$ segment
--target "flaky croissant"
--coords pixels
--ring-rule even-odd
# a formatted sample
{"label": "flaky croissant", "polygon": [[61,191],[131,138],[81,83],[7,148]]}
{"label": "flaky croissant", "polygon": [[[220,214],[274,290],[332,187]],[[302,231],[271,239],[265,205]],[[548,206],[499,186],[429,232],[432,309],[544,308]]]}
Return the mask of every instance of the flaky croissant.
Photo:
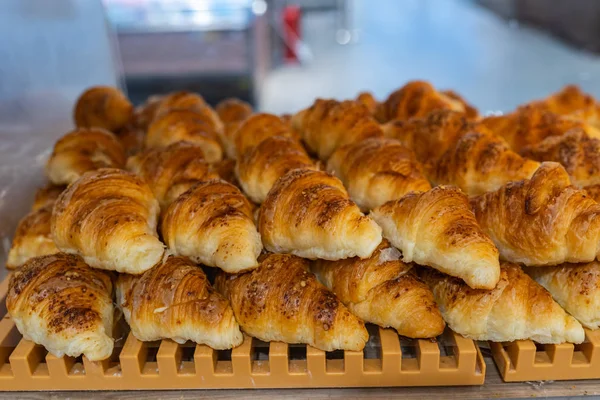
{"label": "flaky croissant", "polygon": [[562,89],[544,99],[531,102],[529,105],[556,113],[556,114],[568,116],[585,121],[595,127],[600,129],[600,106],[594,97],[582,91],[581,88],[575,85],[567,85]]}
{"label": "flaky croissant", "polygon": [[444,90],[440,92],[446,96],[462,104],[464,108],[464,113],[468,119],[479,119],[479,113],[476,107],[466,101],[466,99],[458,93],[452,90]]}
{"label": "flaky croissant", "polygon": [[67,187],[63,185],[59,185],[47,184],[47,185],[38,189],[35,194],[34,202],[32,206],[32,211],[38,210],[43,207],[54,203],[59,196]]}
{"label": "flaky croissant", "polygon": [[150,124],[153,120],[155,116],[157,110],[165,96],[159,95],[154,95],[147,98],[145,102],[138,106],[134,109],[133,122],[134,126],[140,129],[144,132],[146,132]]}
{"label": "flaky croissant", "polygon": [[79,254],[92,267],[134,274],[139,274],[157,264],[163,258],[164,246],[158,239],[156,229],[159,210],[159,205],[147,184],[140,178],[131,173],[116,169],[101,169],[85,174],[62,193],[55,203],[52,215],[51,228],[52,236],[57,247],[63,252]]}
{"label": "flaky croissant", "polygon": [[403,261],[430,266],[449,275],[461,278],[472,288],[491,289],[497,284],[500,275],[498,250],[477,223],[471,210],[467,196],[456,187],[438,186],[426,192],[412,192],[399,199],[388,202],[372,211],[370,215],[382,228],[384,237],[403,253]]}
{"label": "flaky croissant", "polygon": [[262,244],[253,219],[253,209],[251,204],[238,188],[220,179],[213,180],[200,182],[174,200],[163,214],[161,224],[162,236],[170,251],[176,255],[186,256],[199,263],[233,273],[258,267],[257,259],[262,250]]}
{"label": "flaky croissant", "polygon": [[260,209],[258,226],[265,248],[269,251],[280,253],[290,253],[302,257],[312,259],[318,258],[335,260],[357,256],[361,258],[369,257],[382,240],[381,229],[373,220],[361,213],[358,207],[350,199],[341,181],[326,172],[306,169],[296,169],[289,172],[278,180],[272,188]]}
{"label": "flaky croissant", "polygon": [[237,320],[244,331],[251,336],[264,341],[280,341],[288,343],[305,343],[325,351],[331,351],[339,349],[357,351],[362,350],[369,336],[362,321],[350,313],[346,307],[329,291],[318,282],[313,274],[308,271],[308,261],[291,255],[269,254],[261,257],[260,267],[246,274],[236,275],[221,274],[216,277],[215,286],[230,302]]}
{"label": "flaky croissant", "polygon": [[235,158],[239,158],[247,152],[258,145],[267,138],[272,136],[295,137],[294,133],[290,130],[289,126],[276,115],[264,113],[259,113],[253,115],[242,122],[235,133],[233,138],[235,146]]}
{"label": "flaky croissant", "polygon": [[31,212],[21,219],[17,227],[7,259],[6,266],[9,269],[14,269],[19,267],[32,258],[44,255],[53,254],[59,251],[55,245],[51,235],[51,217],[53,204],[51,203]]}
{"label": "flaky croissant", "polygon": [[269,191],[278,179],[289,171],[298,168],[316,169],[315,163],[310,158],[300,143],[295,140],[288,137],[278,136],[273,136],[264,140],[258,145],[245,152],[238,160],[236,168],[237,177],[241,187],[251,200],[258,204],[262,203],[266,198]]}
{"label": "flaky croissant", "polygon": [[590,197],[595,201],[600,203],[600,184],[596,184],[598,185],[593,185],[587,186],[583,188]]}
{"label": "flaky croissant", "polygon": [[234,185],[239,187],[239,183],[237,179],[235,170],[236,166],[236,161],[232,159],[224,159],[216,163],[210,164],[210,171],[215,174],[222,179]]}
{"label": "flaky croissant", "polygon": [[383,125],[383,132],[386,137],[395,139],[414,152],[418,161],[424,164],[433,163],[439,159],[447,150],[455,144],[459,137],[470,131],[475,127],[474,123],[467,118],[464,113],[444,109],[433,111],[423,118],[413,118],[406,121],[396,120]]}
{"label": "flaky croissant", "polygon": [[600,264],[597,260],[590,263],[574,264],[567,263],[549,267],[525,267],[524,271],[542,286],[549,291],[555,300],[584,326],[590,329],[598,329],[600,325]]}
{"label": "flaky croissant", "polygon": [[159,118],[174,111],[190,111],[202,116],[217,133],[223,129],[223,124],[215,110],[209,105],[206,102],[200,94],[183,91],[179,91],[170,93],[161,98],[160,101],[154,111],[154,115],[153,119]]}
{"label": "flaky croissant", "polygon": [[373,115],[375,112],[379,103],[378,102],[372,93],[367,91],[362,91],[364,92],[360,92],[356,98],[356,101],[364,105],[369,111],[369,113]]}
{"label": "flaky croissant", "polygon": [[501,257],[505,260],[531,266],[560,264],[566,262],[588,262],[593,260],[599,255],[600,225],[600,205],[590,198],[585,191],[571,186],[569,176],[561,164],[545,161],[529,180],[508,183],[496,191],[487,193],[471,199],[471,206],[480,225],[498,247]]}
{"label": "flaky croissant", "polygon": [[170,256],[162,263],[138,276],[120,274],[116,286],[117,305],[121,308],[134,336],[140,341],[152,341],[164,339],[170,339],[182,344],[189,340],[201,344],[205,344],[215,349],[229,349],[242,343],[243,337],[228,301],[213,289],[202,269],[195,265],[186,258]]}
{"label": "flaky croissant", "polygon": [[336,175],[345,185],[352,200],[363,210],[369,210],[377,207],[390,200],[396,199],[411,191],[426,191],[432,188],[423,174],[422,166],[416,161],[414,153],[395,140],[383,138],[370,138],[338,148],[330,158],[327,164],[327,170]]}
{"label": "flaky croissant", "polygon": [[356,101],[349,100],[341,102],[334,100],[317,99],[312,106],[297,113],[292,118],[292,128],[299,133],[308,149],[322,160],[327,160],[336,149],[344,145],[352,143],[371,137],[379,137],[383,136],[380,126],[372,117],[367,107]]}
{"label": "flaky croissant", "polygon": [[247,118],[251,116],[253,111],[251,105],[244,101],[234,98],[228,98],[218,103],[215,109],[220,118],[223,123],[223,129],[221,132],[221,142],[228,158],[235,159],[236,157],[235,140],[235,134],[237,130]]}
{"label": "flaky croissant", "polygon": [[180,141],[187,141],[195,143],[201,147],[206,161],[210,163],[219,161],[223,158],[223,153],[217,133],[205,116],[188,110],[174,110],[155,118],[148,128],[145,145],[150,148],[165,147],[173,143]]}
{"label": "flaky croissant", "polygon": [[44,346],[48,351],[57,357],[65,355],[77,357],[83,354],[91,361],[103,360],[111,356],[114,344],[112,336],[113,322],[113,307],[112,294],[113,288],[110,276],[104,272],[90,268],[78,256],[60,253],[31,259],[23,267],[12,275],[6,300],[7,309],[17,328],[24,338]]}
{"label": "flaky croissant", "polygon": [[484,127],[479,127],[476,131],[472,131],[459,138],[437,162],[428,165],[426,173],[430,181],[435,185],[443,184],[457,186],[469,196],[474,196],[498,189],[503,185],[509,182],[530,178],[539,166],[539,163],[522,157],[513,151],[503,139],[494,135]]}
{"label": "flaky croissant", "polygon": [[311,267],[319,281],[335,294],[349,309],[352,313],[367,322],[396,329],[400,335],[415,338],[431,338],[442,334],[445,326],[444,322],[430,290],[414,273],[412,264],[407,264],[401,261],[401,253],[384,240],[370,258],[362,260],[358,258],[334,261],[316,260]]}
{"label": "flaky croissant", "polygon": [[549,137],[535,145],[525,147],[521,153],[526,157],[539,161],[552,161],[560,163],[570,175],[572,183],[578,187],[582,187],[600,184],[600,139],[590,138],[582,129],[574,129],[561,136],[555,136]]}
{"label": "flaky croissant", "polygon": [[202,147],[194,143],[181,141],[163,148],[149,149],[144,152],[129,158],[127,162],[127,169],[133,172],[144,179],[150,187],[159,204],[164,208],[180,195],[198,182],[218,178],[217,174],[211,170],[209,165],[204,159]]}
{"label": "flaky croissant", "polygon": [[146,130],[132,123],[127,125],[123,128],[117,132],[115,134],[121,143],[125,152],[128,157],[136,154],[142,151],[145,146]]}
{"label": "flaky croissant", "polygon": [[121,143],[111,132],[98,128],[80,128],[66,134],[56,142],[51,155],[46,165],[46,173],[51,182],[57,185],[67,185],[78,179],[83,173],[101,168],[124,168],[126,160],[125,151]]}
{"label": "flaky croissant", "polygon": [[405,120],[415,117],[425,117],[432,111],[442,109],[456,111],[464,113],[467,109],[461,98],[460,101],[456,99],[436,90],[430,83],[423,81],[412,81],[390,94],[384,102],[379,104],[375,112],[375,116],[379,122],[384,123],[394,120]]}
{"label": "flaky croissant", "polygon": [[491,290],[472,289],[459,280],[430,269],[422,269],[420,275],[431,288],[445,320],[453,331],[471,339],[501,342],[530,339],[540,343],[561,343],[566,342],[579,343],[583,342],[585,334],[581,324],[563,310],[546,290],[523,272],[518,265],[503,262],[501,268],[500,279],[496,287]]}
{"label": "flaky croissant", "polygon": [[130,122],[133,116],[133,106],[122,92],[115,87],[97,86],[89,89],[82,93],[78,99],[74,108],[74,117],[75,125],[79,128],[91,128],[93,127],[105,129],[112,132],[118,131]]}

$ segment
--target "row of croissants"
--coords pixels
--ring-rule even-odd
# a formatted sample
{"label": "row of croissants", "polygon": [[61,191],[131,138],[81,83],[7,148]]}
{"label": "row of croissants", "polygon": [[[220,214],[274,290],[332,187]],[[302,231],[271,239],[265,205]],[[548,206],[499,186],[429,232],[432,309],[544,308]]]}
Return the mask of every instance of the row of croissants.
{"label": "row of croissants", "polygon": [[439,91],[427,82],[413,80],[380,102],[366,92],[351,100],[317,99],[310,107],[290,116],[254,112],[249,104],[237,99],[226,99],[213,108],[197,93],[179,92],[153,97],[136,109],[117,88],[94,87],[81,94],[74,109],[75,130],[58,140],[45,167],[50,184],[37,192],[32,212],[22,219],[14,237],[7,265],[13,272],[6,301],[9,314],[24,337],[46,347],[52,354],[104,359],[112,355],[115,306],[121,310],[134,336],[143,342],[169,338],[180,343],[191,341],[222,350],[240,345],[245,333],[260,340],[307,344],[323,350],[362,350],[368,339],[365,322],[395,329],[402,337],[435,338],[445,327],[474,340],[510,341],[529,338],[540,343],[583,342],[585,330],[600,326],[600,204],[600,105],[574,85],[506,114],[482,118],[476,109],[453,91]]}

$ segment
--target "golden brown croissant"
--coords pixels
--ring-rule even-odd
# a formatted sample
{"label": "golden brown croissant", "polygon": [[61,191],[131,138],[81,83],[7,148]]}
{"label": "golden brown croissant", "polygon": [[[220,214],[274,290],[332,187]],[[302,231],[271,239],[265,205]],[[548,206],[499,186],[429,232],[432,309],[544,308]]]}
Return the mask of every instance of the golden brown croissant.
{"label": "golden brown croissant", "polygon": [[428,191],[431,187],[428,181],[424,176],[421,165],[416,161],[414,153],[395,140],[383,138],[371,138],[338,148],[330,158],[327,164],[327,169],[338,177],[344,183],[352,200],[363,210],[369,210],[377,207],[390,200],[396,199],[411,191]]}
{"label": "golden brown croissant", "polygon": [[32,212],[50,204],[53,204],[59,196],[66,188],[66,186],[60,185],[47,184],[47,185],[43,187],[38,189],[35,194],[34,203],[32,206]]}
{"label": "golden brown croissant", "polygon": [[465,113],[467,110],[463,101],[458,100],[436,90],[430,83],[423,81],[412,81],[390,94],[384,102],[379,104],[375,113],[375,117],[379,122],[384,123],[397,119],[404,120],[415,117],[426,117],[431,111],[443,109]]}
{"label": "golden brown croissant", "polygon": [[584,121],[559,115],[534,106],[522,106],[512,113],[500,116],[492,116],[482,119],[480,123],[488,128],[495,134],[504,138],[513,150],[520,152],[524,147],[537,144],[549,136],[559,136],[564,134],[574,128],[579,128],[584,130],[589,136],[600,138],[600,131]]}
{"label": "golden brown croissant", "polygon": [[8,256],[6,267],[9,269],[14,269],[19,267],[32,258],[39,256],[57,253],[58,251],[51,236],[51,217],[53,204],[50,203],[36,210],[32,211],[23,218],[22,218],[17,227]]}
{"label": "golden brown croissant", "polygon": [[276,136],[272,136],[262,141],[259,145],[246,151],[238,160],[236,171],[241,187],[251,200],[258,204],[262,203],[266,198],[268,193],[277,180],[279,178],[291,170],[299,168],[316,169],[315,165],[299,142],[288,137]]}
{"label": "golden brown croissant", "polygon": [[383,125],[383,132],[386,137],[398,140],[406,147],[414,151],[418,161],[424,164],[433,163],[443,155],[451,146],[455,144],[459,137],[472,130],[475,126],[463,113],[449,110],[436,110],[429,113],[425,118],[414,118],[404,121],[396,120]]}
{"label": "golden brown croissant", "polygon": [[567,263],[549,267],[525,267],[524,271],[542,286],[549,291],[555,300],[584,326],[590,329],[598,329],[600,325],[600,264],[597,260],[590,263],[574,264]]}
{"label": "golden brown croissant", "polygon": [[83,175],[79,180],[69,186],[59,197],[54,206],[52,217],[52,236],[57,247],[63,252],[79,254],[92,267],[134,274],[139,274],[157,264],[163,258],[164,246],[158,239],[156,229],[159,210],[159,205],[147,184],[140,178],[131,173],[116,169],[100,169]]}
{"label": "golden brown croissant", "polygon": [[173,92],[161,98],[159,103],[154,110],[154,120],[174,111],[190,111],[202,116],[217,133],[223,130],[223,124],[215,110],[209,105],[205,101],[200,94],[183,91]]}
{"label": "golden brown croissant", "polygon": [[370,215],[382,228],[384,237],[403,253],[403,261],[427,265],[447,274],[463,279],[472,288],[491,289],[497,284],[500,275],[498,251],[490,239],[482,231],[469,208],[469,202],[467,196],[455,187],[438,186],[426,192],[412,192],[397,200],[390,201],[372,211]]}
{"label": "golden brown croissant", "polygon": [[113,288],[110,276],[104,272],[90,268],[77,256],[59,253],[31,259],[11,277],[6,303],[7,309],[17,328],[24,338],[44,346],[48,351],[57,357],[65,355],[77,357],[83,354],[91,361],[103,360],[111,356],[114,344],[112,336],[113,322],[113,307],[112,294]]}
{"label": "golden brown croissant", "polygon": [[148,128],[148,132],[146,138],[146,146],[150,148],[159,147],[165,147],[173,143],[180,141],[187,141],[195,143],[201,147],[206,161],[210,163],[220,161],[224,155],[219,140],[218,135],[207,119],[203,115],[187,110],[174,110],[155,118]]}
{"label": "golden brown croissant", "polygon": [[123,128],[116,133],[117,138],[119,139],[123,147],[125,152],[128,157],[136,154],[140,152],[144,149],[144,145],[146,136],[145,130],[134,124],[128,124]]}
{"label": "golden brown croissant", "polygon": [[210,170],[209,164],[204,161],[202,148],[194,143],[182,141],[174,143],[164,148],[150,149],[128,159],[127,168],[144,179],[150,187],[155,197],[163,209],[181,194],[198,182],[218,178],[217,174]]}
{"label": "golden brown croissant", "polygon": [[244,120],[250,116],[253,112],[252,107],[249,103],[236,98],[228,98],[223,100],[217,104],[215,109],[222,122],[226,125],[227,124],[233,122]]}
{"label": "golden brown croissant", "polygon": [[171,339],[178,343],[182,344],[189,340],[201,344],[205,344],[215,349],[228,349],[239,345],[243,342],[243,337],[228,301],[213,289],[202,269],[195,265],[186,258],[170,256],[162,263],[138,276],[120,274],[116,285],[118,306],[122,308],[126,320],[134,336],[140,341],[152,341],[164,339]]}
{"label": "golden brown croissant", "polygon": [[518,265],[502,262],[500,279],[497,286],[491,290],[472,289],[461,281],[429,269],[421,269],[421,276],[432,290],[445,320],[453,331],[471,339],[500,342],[530,339],[540,343],[560,343],[567,342],[582,343],[586,334],[579,322],[569,315],[554,301],[549,293],[524,273]]}
{"label": "golden brown croissant", "polygon": [[582,129],[574,129],[561,136],[554,136],[546,138],[538,144],[526,147],[521,152],[524,156],[539,161],[552,161],[557,162],[563,165],[569,174],[574,185],[581,187],[600,184],[600,139],[590,138]]}
{"label": "golden brown croissant", "polygon": [[458,93],[452,90],[444,90],[440,92],[446,96],[453,100],[460,102],[464,107],[464,112],[467,118],[472,119],[479,119],[479,113],[476,107],[467,102],[465,98]]}
{"label": "golden brown croissant", "polygon": [[539,166],[539,163],[522,157],[511,150],[507,143],[501,138],[494,135],[484,127],[480,127],[475,131],[470,132],[464,135],[442,156],[438,162],[429,165],[426,171],[428,177],[433,185],[445,184],[457,186],[469,196],[473,196],[496,190],[508,182],[530,178]]}
{"label": "golden brown croissant", "polygon": [[300,134],[309,151],[315,154],[322,160],[326,161],[336,149],[344,145],[352,143],[371,137],[379,137],[383,136],[380,126],[372,117],[367,107],[356,101],[349,100],[341,102],[334,100],[317,99],[312,106],[297,113],[292,118],[292,128]]}
{"label": "golden brown croissant", "polygon": [[568,116],[582,120],[600,129],[600,106],[594,97],[582,91],[581,88],[575,85],[567,85],[564,88],[544,99],[531,102],[529,105],[556,113],[556,114]]}
{"label": "golden brown croissant", "polygon": [[592,199],[600,203],[600,184],[596,185],[587,186],[583,188]]}
{"label": "golden brown croissant", "polygon": [[215,174],[222,179],[236,186],[239,186],[239,183],[237,179],[235,170],[236,166],[236,161],[232,159],[224,159],[216,163],[210,164],[210,171]]}
{"label": "golden brown croissant", "polygon": [[111,133],[99,128],[80,128],[68,133],[56,142],[55,146],[46,166],[46,173],[49,179],[56,185],[65,185],[74,182],[85,172],[102,168],[124,168],[126,160],[126,155],[123,147],[119,140]]}
{"label": "golden brown croissant", "polygon": [[340,180],[325,172],[306,169],[295,169],[280,178],[272,188],[260,209],[258,226],[265,248],[269,251],[280,253],[290,253],[302,257],[312,259],[318,258],[335,260],[357,256],[361,258],[369,257],[382,240],[381,229],[373,220],[361,213],[358,207],[350,199]]}
{"label": "golden brown croissant", "polygon": [[219,274],[215,282],[216,288],[228,298],[241,328],[249,335],[264,341],[280,341],[288,343],[305,343],[325,351],[331,351],[339,349],[357,351],[362,350],[369,336],[362,321],[350,313],[346,307],[329,291],[318,282],[313,274],[308,271],[308,261],[291,255],[269,254],[261,257],[260,267],[246,274],[236,275]]}
{"label": "golden brown croissant", "polygon": [[161,226],[162,236],[170,251],[176,255],[186,256],[199,263],[233,273],[258,267],[257,259],[262,250],[262,244],[253,219],[253,209],[251,204],[238,188],[219,178],[199,183],[173,201],[162,216]]}
{"label": "golden brown croissant", "polygon": [[139,128],[144,132],[146,132],[150,124],[153,120],[155,116],[157,110],[165,96],[159,95],[155,95],[148,97],[144,103],[135,108],[134,112],[133,121],[134,125]]}
{"label": "golden brown croissant", "polygon": [[373,115],[375,112],[379,103],[378,102],[372,93],[367,91],[364,91],[359,93],[356,99],[356,101],[364,105],[369,111],[369,113]]}
{"label": "golden brown croissant", "polygon": [[235,153],[235,158],[239,158],[247,152],[258,145],[264,140],[269,137],[274,136],[295,137],[289,126],[276,115],[264,113],[259,113],[251,116],[241,123],[234,135]]}
{"label": "golden brown croissant", "polygon": [[79,128],[101,128],[113,132],[117,131],[129,123],[133,116],[133,106],[122,92],[114,87],[97,86],[88,89],[80,95],[76,103],[74,110],[74,117],[75,125]]}
{"label": "golden brown croissant", "polygon": [[503,259],[508,261],[521,263],[529,266],[548,265],[555,265],[567,262],[588,262],[593,260],[599,255],[600,225],[600,205],[590,198],[585,191],[571,186],[568,174],[560,164],[545,161],[529,180],[508,183],[496,191],[487,193],[471,199],[471,206],[480,225],[497,246]]}
{"label": "golden brown croissant", "polygon": [[401,253],[384,240],[370,258],[362,260],[358,258],[334,261],[317,260],[312,265],[312,269],[321,283],[334,293],[349,309],[352,313],[367,322],[396,329],[400,335],[415,338],[433,338],[443,333],[445,325],[431,291],[414,273],[412,264],[407,264],[401,261]]}

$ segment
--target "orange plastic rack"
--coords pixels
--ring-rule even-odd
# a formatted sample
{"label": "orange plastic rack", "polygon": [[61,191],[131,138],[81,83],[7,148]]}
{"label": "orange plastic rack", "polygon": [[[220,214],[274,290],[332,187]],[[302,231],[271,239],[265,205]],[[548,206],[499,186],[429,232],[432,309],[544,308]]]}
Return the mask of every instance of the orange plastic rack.
{"label": "orange plastic rack", "polygon": [[[0,313],[3,317],[0,323],[0,390],[10,391],[66,390],[200,389],[251,388],[336,387],[468,385],[482,385],[485,378],[485,364],[480,350],[472,340],[466,339],[448,330],[438,341],[424,340],[410,340],[400,337],[392,330],[369,326],[370,340],[364,352],[326,352],[304,345],[289,345],[277,342],[267,343],[248,337],[240,347],[227,351],[217,351],[203,345],[180,345],[169,340],[147,343],[138,341],[134,336],[123,332],[124,339],[117,340],[113,357],[102,362],[91,362],[84,357],[76,358],[66,357],[58,358],[48,354],[44,348],[22,338],[10,317],[6,315],[5,300],[8,283],[8,278],[0,284]],[[117,326],[115,338],[121,336],[122,326]]]}
{"label": "orange plastic rack", "polygon": [[504,380],[508,382],[547,380],[562,380],[595,379],[600,378],[600,330],[593,331],[585,329],[586,337],[584,343],[577,345],[568,343],[556,345],[541,345],[528,340],[518,341],[507,343],[490,343],[493,358]]}

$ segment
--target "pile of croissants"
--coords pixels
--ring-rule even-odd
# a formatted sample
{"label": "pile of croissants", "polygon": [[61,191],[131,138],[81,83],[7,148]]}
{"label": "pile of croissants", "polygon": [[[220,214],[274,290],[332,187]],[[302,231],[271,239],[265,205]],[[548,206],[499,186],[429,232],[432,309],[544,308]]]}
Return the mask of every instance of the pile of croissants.
{"label": "pile of croissants", "polygon": [[457,333],[476,340],[507,341],[530,339],[540,343],[583,342],[584,328],[597,329],[600,324],[600,202],[600,103],[573,85],[504,115],[483,117],[456,92],[437,90],[427,82],[413,80],[380,102],[366,92],[351,100],[317,99],[310,107],[290,116],[254,112],[248,103],[227,98],[213,108],[197,93],[181,92],[152,97],[136,109],[117,88],[95,87],[82,93],[74,108],[75,129],[56,142],[45,169],[50,184],[37,192],[32,211],[19,223],[6,264],[12,272],[6,306],[20,333],[57,356],[86,356],[91,360],[104,360],[113,353],[115,308],[120,309],[133,334],[140,341],[170,339],[180,343],[191,341],[221,350],[241,345],[244,333],[260,340],[307,344],[323,350],[362,350],[368,339],[365,322],[396,329],[399,335],[414,338],[435,338],[447,325]]}

